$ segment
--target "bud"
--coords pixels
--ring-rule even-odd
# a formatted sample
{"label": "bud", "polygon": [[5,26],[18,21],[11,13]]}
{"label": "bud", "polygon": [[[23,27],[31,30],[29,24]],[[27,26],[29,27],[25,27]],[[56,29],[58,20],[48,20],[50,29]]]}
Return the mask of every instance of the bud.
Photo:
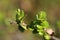
{"label": "bud", "polygon": [[50,35],[53,36],[54,32],[52,29],[49,28],[45,29],[47,28],[43,29]]}

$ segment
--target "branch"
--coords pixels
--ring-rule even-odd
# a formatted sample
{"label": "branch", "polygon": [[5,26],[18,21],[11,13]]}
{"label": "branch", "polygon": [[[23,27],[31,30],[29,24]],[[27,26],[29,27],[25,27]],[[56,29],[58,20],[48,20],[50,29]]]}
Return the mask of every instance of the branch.
{"label": "branch", "polygon": [[[58,38],[52,35],[51,38],[51,40],[60,40],[60,38]],[[10,24],[17,24],[16,21],[12,20],[9,20]],[[23,23],[20,25],[27,26],[27,24]],[[48,32],[45,28],[45,32],[46,30],[48,34],[49,29],[48,28]]]}
{"label": "branch", "polygon": [[51,36],[51,40],[60,40],[60,38],[54,37],[56,36]]}

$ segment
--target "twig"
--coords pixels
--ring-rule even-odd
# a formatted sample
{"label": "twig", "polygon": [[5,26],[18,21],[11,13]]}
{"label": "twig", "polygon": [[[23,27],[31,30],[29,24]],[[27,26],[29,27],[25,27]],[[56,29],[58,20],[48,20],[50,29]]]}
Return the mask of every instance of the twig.
{"label": "twig", "polygon": [[60,39],[54,36],[51,36],[51,40],[60,40]]}
{"label": "twig", "polygon": [[[60,40],[60,38],[54,37],[56,36],[51,36],[51,40]],[[9,20],[10,24],[17,24],[16,21],[12,20]],[[27,26],[27,24],[23,23],[22,24],[23,26]]]}

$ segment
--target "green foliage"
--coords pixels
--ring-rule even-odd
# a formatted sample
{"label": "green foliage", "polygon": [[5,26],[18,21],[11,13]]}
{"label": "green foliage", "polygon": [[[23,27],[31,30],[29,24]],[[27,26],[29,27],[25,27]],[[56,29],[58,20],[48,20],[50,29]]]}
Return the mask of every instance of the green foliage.
{"label": "green foliage", "polygon": [[47,34],[45,34],[44,37],[46,40],[50,40],[50,36]]}
{"label": "green foliage", "polygon": [[49,23],[47,22],[46,13],[47,12],[42,11],[38,12],[38,14],[36,16],[36,20],[34,21],[30,24],[30,28],[34,30],[32,30],[33,33],[37,33],[41,36],[44,36],[44,39],[49,40],[50,38],[50,37],[44,30],[45,28],[49,28]]}
{"label": "green foliage", "polygon": [[25,30],[22,26],[21,23],[24,17],[24,13],[23,10],[18,9],[16,13],[17,13],[16,16],[16,21],[18,25],[18,29],[22,32]]}
{"label": "green foliage", "polygon": [[[41,11],[37,13],[39,14],[36,15],[36,19],[33,21],[28,25],[27,26],[28,28],[26,29],[30,29],[35,35],[37,33],[38,34],[43,37],[44,37],[45,40],[50,40],[50,38],[49,34],[47,34],[44,30],[45,28],[49,28],[49,24],[46,17],[46,12],[45,11]],[[24,12],[22,10],[18,9],[16,16],[16,21],[18,25],[20,31],[24,31],[24,29],[20,24],[24,16]]]}
{"label": "green foliage", "polygon": [[39,20],[45,20],[46,18],[46,12],[45,11],[41,11],[37,13],[39,14],[36,15],[36,19]]}
{"label": "green foliage", "polygon": [[24,14],[23,10],[18,9],[16,13],[17,13],[16,16],[16,21],[18,25],[22,20],[24,16]]}

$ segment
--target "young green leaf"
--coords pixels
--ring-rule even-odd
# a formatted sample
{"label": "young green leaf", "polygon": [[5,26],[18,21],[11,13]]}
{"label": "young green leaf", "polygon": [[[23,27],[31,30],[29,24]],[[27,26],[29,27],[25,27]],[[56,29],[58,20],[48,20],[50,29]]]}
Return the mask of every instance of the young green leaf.
{"label": "young green leaf", "polygon": [[43,21],[42,24],[43,27],[45,28],[49,28],[49,23],[47,21]]}
{"label": "young green leaf", "polygon": [[23,9],[20,13],[20,15],[19,19],[22,20],[24,18],[24,14]]}
{"label": "young green leaf", "polygon": [[50,40],[50,36],[47,34],[44,35],[44,36],[46,40]]}
{"label": "young green leaf", "polygon": [[16,13],[17,13],[16,16],[16,21],[18,25],[18,28],[22,33],[25,29],[22,27],[21,22],[24,16],[24,14],[23,10],[18,9]]}
{"label": "young green leaf", "polygon": [[18,19],[21,20],[23,19],[24,15],[24,11],[19,9],[17,11]]}
{"label": "young green leaf", "polygon": [[46,12],[45,11],[41,11],[37,13],[39,14],[36,15],[37,20],[45,20],[46,18]]}

